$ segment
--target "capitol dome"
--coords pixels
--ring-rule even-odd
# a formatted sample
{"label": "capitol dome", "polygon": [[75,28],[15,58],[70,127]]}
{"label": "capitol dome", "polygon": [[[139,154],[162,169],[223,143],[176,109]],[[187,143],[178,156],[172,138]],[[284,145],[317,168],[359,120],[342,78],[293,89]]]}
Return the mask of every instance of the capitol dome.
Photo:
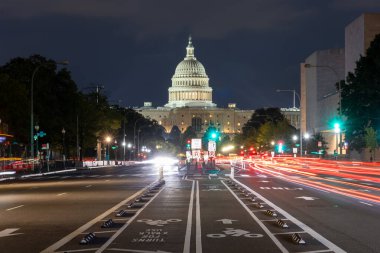
{"label": "capitol dome", "polygon": [[217,105],[212,102],[212,89],[209,85],[209,80],[204,67],[196,58],[194,54],[194,49],[191,37],[189,37],[188,45],[186,48],[187,53],[185,58],[177,66],[174,74],[172,78],[172,87],[169,88],[169,102],[164,106],[169,107],[182,107],[186,106],[193,107],[214,107]]}

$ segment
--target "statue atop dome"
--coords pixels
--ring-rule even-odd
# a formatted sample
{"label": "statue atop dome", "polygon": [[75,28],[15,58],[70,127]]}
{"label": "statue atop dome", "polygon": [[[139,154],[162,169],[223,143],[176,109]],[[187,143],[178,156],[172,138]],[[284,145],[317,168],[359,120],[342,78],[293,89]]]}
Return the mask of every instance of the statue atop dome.
{"label": "statue atop dome", "polygon": [[196,59],[194,55],[194,48],[192,44],[192,38],[190,34],[189,38],[188,45],[186,48],[187,53],[185,59],[193,59],[197,60]]}

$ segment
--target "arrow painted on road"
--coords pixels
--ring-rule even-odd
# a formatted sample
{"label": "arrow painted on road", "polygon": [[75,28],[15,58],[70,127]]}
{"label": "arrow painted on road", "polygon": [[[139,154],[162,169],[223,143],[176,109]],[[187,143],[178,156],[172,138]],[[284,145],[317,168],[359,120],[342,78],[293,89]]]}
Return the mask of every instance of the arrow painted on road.
{"label": "arrow painted on road", "polygon": [[215,221],[220,221],[224,224],[232,224],[233,221],[237,221],[238,220],[226,219],[219,219],[221,220],[217,220]]}
{"label": "arrow painted on road", "polygon": [[309,201],[319,199],[315,197],[302,196],[300,197],[295,197],[298,199],[303,199]]}
{"label": "arrow painted on road", "polygon": [[158,251],[151,251],[139,250],[127,249],[111,248],[106,250],[115,251],[131,252],[142,253],[169,253],[171,252],[156,250]]}
{"label": "arrow painted on road", "polygon": [[24,233],[17,233],[11,234],[14,232],[20,229],[18,228],[8,228],[10,229],[5,229],[1,231],[0,232],[0,238],[3,237],[18,235],[22,234]]}

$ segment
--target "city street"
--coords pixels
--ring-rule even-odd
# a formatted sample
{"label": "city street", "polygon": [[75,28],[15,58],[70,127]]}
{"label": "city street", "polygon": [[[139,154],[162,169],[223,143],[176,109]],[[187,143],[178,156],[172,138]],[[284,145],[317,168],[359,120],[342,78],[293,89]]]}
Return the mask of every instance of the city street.
{"label": "city street", "polygon": [[[234,181],[229,178],[230,171],[228,165],[216,175],[201,174],[199,170],[179,171],[176,166],[164,167],[164,181],[158,181],[158,168],[151,164],[126,167],[101,168],[60,175],[50,175],[11,182],[3,182],[1,186],[0,234],[1,252],[218,252],[380,252],[380,245],[377,240],[377,229],[380,225],[378,218],[380,214],[378,203],[367,202],[332,192],[289,181],[281,176],[269,174],[276,165],[266,166],[261,161],[246,163],[246,170],[236,169]],[[252,168],[260,165],[261,171]]]}

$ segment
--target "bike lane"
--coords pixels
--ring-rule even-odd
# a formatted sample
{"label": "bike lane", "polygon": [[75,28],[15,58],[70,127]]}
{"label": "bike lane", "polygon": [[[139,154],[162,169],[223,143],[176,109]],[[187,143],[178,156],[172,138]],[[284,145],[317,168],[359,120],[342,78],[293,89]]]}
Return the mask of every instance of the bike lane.
{"label": "bike lane", "polygon": [[[265,231],[265,227],[263,228],[249,212],[250,196],[242,196],[242,192],[228,189],[220,179],[213,179],[209,180],[199,180],[199,202],[201,223],[202,243],[202,252],[269,252],[273,253],[278,252],[287,252],[276,240],[273,236]],[[237,198],[242,199],[239,203]]]}
{"label": "bike lane", "polygon": [[[195,184],[191,181],[182,180],[176,177],[172,177],[169,179],[165,177],[166,185],[153,201],[120,233],[108,243],[104,250],[99,250],[96,252],[183,252],[186,247],[190,248],[190,240],[192,215],[188,213],[193,211],[188,207],[192,205],[193,200]],[[190,225],[187,223],[190,215]]]}

